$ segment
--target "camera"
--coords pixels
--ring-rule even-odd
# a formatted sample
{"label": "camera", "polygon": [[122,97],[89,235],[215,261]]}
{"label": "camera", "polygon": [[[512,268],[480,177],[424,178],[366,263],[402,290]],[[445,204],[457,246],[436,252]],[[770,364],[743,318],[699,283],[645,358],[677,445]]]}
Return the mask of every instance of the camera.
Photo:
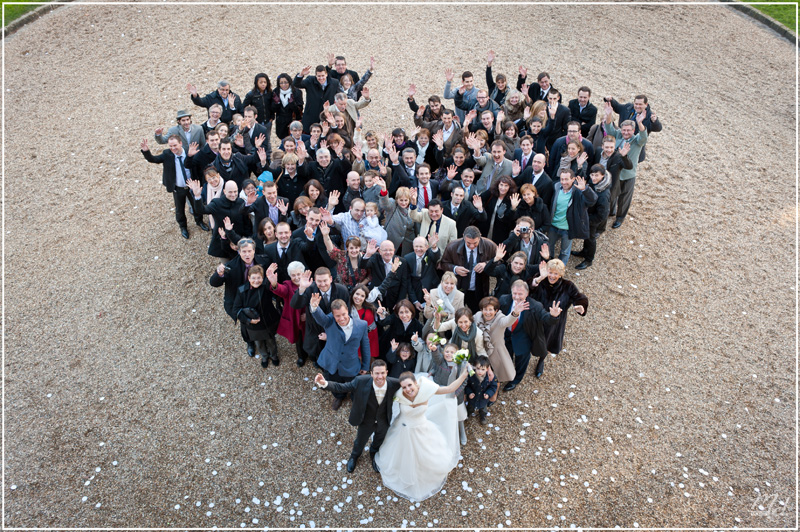
{"label": "camera", "polygon": [[224,274],[226,275],[230,274],[231,270],[232,269],[228,266],[225,266],[224,269]]}
{"label": "camera", "polygon": [[522,233],[529,233],[530,229],[529,227],[520,227],[519,232]]}

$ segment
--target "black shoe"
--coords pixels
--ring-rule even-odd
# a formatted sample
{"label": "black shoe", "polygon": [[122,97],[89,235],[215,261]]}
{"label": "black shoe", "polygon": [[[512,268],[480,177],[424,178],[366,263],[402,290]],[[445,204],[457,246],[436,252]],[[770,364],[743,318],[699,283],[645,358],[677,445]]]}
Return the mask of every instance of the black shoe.
{"label": "black shoe", "polygon": [[612,225],[612,229],[614,229],[618,228],[622,225],[622,221],[620,220],[616,220]]}
{"label": "black shoe", "polygon": [[508,392],[513,390],[516,388],[517,384],[512,382],[508,382],[503,388],[503,392]]}
{"label": "black shoe", "polygon": [[181,234],[183,238],[188,239],[190,238],[189,233],[187,228],[181,228]]}
{"label": "black shoe", "polygon": [[541,378],[546,357],[540,357],[536,367],[536,371],[535,375],[537,379]]}
{"label": "black shoe", "polygon": [[347,472],[349,473],[353,473],[354,469],[355,469],[358,457],[351,456],[348,461],[347,464]]}
{"label": "black shoe", "polygon": [[249,357],[254,357],[255,355],[255,347],[254,343],[250,342],[248,344],[247,352]]}
{"label": "black shoe", "polygon": [[331,405],[331,409],[334,411],[338,411],[338,410],[341,406],[343,402],[343,398],[334,398]]}
{"label": "black shoe", "polygon": [[577,270],[583,270],[591,266],[592,265],[592,261],[587,259],[578,264],[575,268]]}
{"label": "black shoe", "polygon": [[210,229],[208,225],[202,222],[196,225],[202,230],[205,231],[210,231]]}
{"label": "black shoe", "polygon": [[373,470],[378,473],[380,472],[375,459],[375,454],[371,454],[371,461]]}
{"label": "black shoe", "polygon": [[485,408],[478,410],[479,414],[479,421],[481,425],[487,425],[488,423],[487,416],[487,412]]}
{"label": "black shoe", "polygon": [[579,257],[585,257],[585,252],[582,248],[582,250],[577,251],[573,251],[572,250],[571,255]]}
{"label": "black shoe", "polygon": [[274,366],[279,366],[280,364],[280,360],[277,355],[273,355],[269,357],[269,358]]}
{"label": "black shoe", "polygon": [[302,358],[298,358],[296,361],[297,368],[298,367],[303,367],[305,364],[306,360]]}

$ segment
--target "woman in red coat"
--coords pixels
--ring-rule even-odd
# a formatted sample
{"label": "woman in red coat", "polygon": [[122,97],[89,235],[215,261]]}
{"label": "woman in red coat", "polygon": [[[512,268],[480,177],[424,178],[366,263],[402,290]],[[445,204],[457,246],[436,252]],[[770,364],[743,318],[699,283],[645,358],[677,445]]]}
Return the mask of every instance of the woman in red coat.
{"label": "woman in red coat", "polygon": [[371,358],[377,358],[379,355],[379,339],[376,321],[376,311],[374,306],[366,301],[366,299],[370,291],[366,285],[362,284],[357,284],[351,292],[351,313],[353,317],[357,317],[367,322],[368,326],[368,336],[370,344]]}
{"label": "woman in red coat", "polygon": [[283,310],[276,332],[295,345],[299,356],[302,348],[305,325],[305,309],[293,309],[290,304],[292,297],[297,290],[301,278],[305,270],[305,266],[300,261],[293,261],[288,265],[287,270],[291,279],[278,284],[277,263],[270,264],[266,274],[272,293],[284,300]]}

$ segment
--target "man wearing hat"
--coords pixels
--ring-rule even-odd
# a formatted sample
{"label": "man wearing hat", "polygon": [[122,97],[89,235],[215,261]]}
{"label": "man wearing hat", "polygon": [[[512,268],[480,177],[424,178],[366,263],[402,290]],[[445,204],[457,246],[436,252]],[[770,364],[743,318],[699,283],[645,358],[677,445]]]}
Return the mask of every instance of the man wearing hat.
{"label": "man wearing hat", "polygon": [[178,135],[181,139],[184,151],[188,152],[191,143],[198,143],[198,148],[202,148],[206,144],[204,131],[201,126],[192,124],[192,115],[184,110],[179,110],[176,118],[178,125],[171,127],[164,135],[164,128],[159,128],[155,130],[155,140],[160,144],[168,144],[168,138],[172,135]]}

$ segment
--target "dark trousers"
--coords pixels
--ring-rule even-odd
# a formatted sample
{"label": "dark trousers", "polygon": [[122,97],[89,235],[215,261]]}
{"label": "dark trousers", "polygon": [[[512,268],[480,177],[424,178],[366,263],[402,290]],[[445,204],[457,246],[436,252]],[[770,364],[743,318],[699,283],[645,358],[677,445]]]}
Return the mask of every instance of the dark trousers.
{"label": "dark trousers", "polygon": [[509,353],[514,353],[514,362],[516,374],[514,380],[510,382],[514,384],[519,384],[524,377],[531,359],[531,352],[519,353],[514,351],[511,340],[510,335],[506,333],[505,340],[506,346]]}
{"label": "dark trousers", "polygon": [[593,261],[595,256],[597,246],[597,242],[598,226],[590,224],[590,232],[589,239],[585,239],[583,244],[582,255],[585,260],[589,261]]}
{"label": "dark trousers", "polygon": [[[620,181],[620,191],[616,206],[616,221],[623,221],[627,214],[631,204],[634,190],[635,181],[636,177],[629,179]],[[615,212],[613,204],[611,212]]]}
{"label": "dark trousers", "polygon": [[[363,451],[371,434],[373,436],[372,443],[369,451],[372,456],[377,452],[384,440],[389,427],[389,425],[384,418],[381,420],[364,423],[358,426],[356,439],[353,445],[351,456],[358,458]],[[383,400],[389,400],[388,397]]]}
{"label": "dark trousers", "polygon": [[472,291],[466,290],[464,292],[465,306],[469,308],[473,313],[477,313],[480,309],[479,308],[479,302],[482,297],[478,291]]}
{"label": "dark trousers", "polygon": [[[187,202],[187,196],[192,192],[187,188],[176,187],[173,193],[176,220],[180,228],[187,228],[187,218],[185,213],[185,209]],[[195,223],[199,224],[203,223],[202,215],[195,214],[194,214]]]}
{"label": "dark trousers", "polygon": [[[325,380],[333,382],[342,383],[348,383],[356,377],[354,376],[342,376],[338,374],[338,372],[331,374],[326,370],[323,369],[323,375]],[[347,393],[340,393],[332,392],[332,394],[335,398],[344,399],[347,397]]]}

